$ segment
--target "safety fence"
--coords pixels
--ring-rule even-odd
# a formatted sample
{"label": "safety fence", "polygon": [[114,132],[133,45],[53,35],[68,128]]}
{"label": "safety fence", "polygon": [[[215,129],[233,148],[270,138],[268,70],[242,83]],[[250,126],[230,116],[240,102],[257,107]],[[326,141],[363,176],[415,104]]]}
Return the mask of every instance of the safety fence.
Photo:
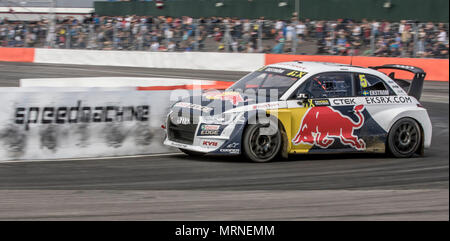
{"label": "safety fence", "polygon": [[119,17],[103,17],[95,21],[61,20],[61,23],[44,22],[18,22],[14,23],[0,22],[0,47],[22,47],[70,49],[148,51],[155,52],[220,52],[297,54],[318,55],[337,55],[348,56],[352,55],[390,57],[421,57],[448,58],[449,47],[448,42],[448,23],[422,23],[406,21],[392,23],[388,22],[368,21],[357,23],[346,21],[298,21],[294,19],[290,21],[276,21],[260,19],[252,20],[242,20],[223,18],[195,19],[187,17],[176,19],[169,18]]}

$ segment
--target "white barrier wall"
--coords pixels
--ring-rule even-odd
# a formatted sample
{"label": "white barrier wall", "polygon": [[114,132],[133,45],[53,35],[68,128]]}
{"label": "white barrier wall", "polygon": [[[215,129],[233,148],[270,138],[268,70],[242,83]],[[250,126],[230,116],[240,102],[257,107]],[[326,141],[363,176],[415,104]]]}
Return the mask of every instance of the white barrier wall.
{"label": "white barrier wall", "polygon": [[81,78],[48,78],[26,79],[20,79],[20,87],[71,87],[86,87],[90,88],[95,87],[111,88],[124,87],[137,87],[160,86],[170,86],[193,85],[215,85],[217,81],[205,80],[182,79],[166,78],[153,78],[131,77],[85,77]]}
{"label": "white barrier wall", "polygon": [[52,159],[67,158],[98,157],[133,155],[169,152],[174,151],[162,144],[164,135],[161,125],[164,121],[170,104],[169,101],[160,101],[164,99],[169,100],[170,91],[89,91],[51,92],[19,90],[23,88],[1,88],[0,93],[0,144],[0,160]]}
{"label": "white barrier wall", "polygon": [[164,52],[121,51],[89,50],[72,50],[50,49],[35,49],[35,63],[72,64],[87,65],[120,66],[158,68],[187,69],[210,70],[239,71],[253,71],[259,68],[265,64],[265,54],[222,53],[185,52],[180,53]]}

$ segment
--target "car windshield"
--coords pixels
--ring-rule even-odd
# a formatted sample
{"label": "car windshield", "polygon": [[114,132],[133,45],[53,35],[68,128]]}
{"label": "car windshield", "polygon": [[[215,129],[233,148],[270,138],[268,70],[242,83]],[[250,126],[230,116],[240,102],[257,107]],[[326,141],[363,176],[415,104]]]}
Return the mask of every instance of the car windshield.
{"label": "car windshield", "polygon": [[288,70],[279,68],[269,67],[264,67],[264,68],[254,72],[246,76],[229,87],[228,91],[235,91],[244,92],[250,90],[254,90],[258,95],[260,90],[265,90],[266,95],[268,95],[274,91],[277,91],[278,97],[279,98],[299,79],[306,74],[305,72]]}

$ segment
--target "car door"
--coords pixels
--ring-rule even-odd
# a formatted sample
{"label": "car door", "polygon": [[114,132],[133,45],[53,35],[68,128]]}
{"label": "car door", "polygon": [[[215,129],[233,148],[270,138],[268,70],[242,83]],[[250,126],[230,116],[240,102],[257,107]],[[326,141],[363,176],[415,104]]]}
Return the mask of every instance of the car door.
{"label": "car door", "polygon": [[[347,150],[362,150],[366,147],[363,140],[354,135],[354,130],[362,127],[364,120],[362,113],[363,106],[357,106],[354,73],[346,72],[324,72],[311,77],[304,82],[287,102],[292,115],[291,122],[290,135],[291,153],[324,152],[329,152]],[[305,98],[298,99],[299,93]]]}

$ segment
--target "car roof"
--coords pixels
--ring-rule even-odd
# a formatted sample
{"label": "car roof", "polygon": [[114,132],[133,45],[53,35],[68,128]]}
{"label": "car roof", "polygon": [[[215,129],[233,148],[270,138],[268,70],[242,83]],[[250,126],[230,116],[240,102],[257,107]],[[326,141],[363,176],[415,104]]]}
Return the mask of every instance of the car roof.
{"label": "car roof", "polygon": [[337,63],[322,62],[300,61],[293,61],[291,62],[284,62],[268,65],[271,67],[275,67],[307,72],[312,74],[324,72],[337,71],[341,71],[362,72],[371,74],[375,74],[377,75],[381,73],[381,72],[371,69],[363,67]]}

